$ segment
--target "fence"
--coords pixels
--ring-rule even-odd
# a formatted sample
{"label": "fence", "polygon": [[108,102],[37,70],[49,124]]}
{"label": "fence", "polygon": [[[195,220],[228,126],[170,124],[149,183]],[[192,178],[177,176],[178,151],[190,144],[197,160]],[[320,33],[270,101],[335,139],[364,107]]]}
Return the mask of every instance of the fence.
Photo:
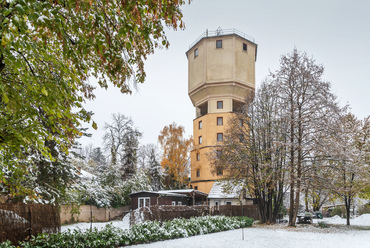
{"label": "fence", "polygon": [[105,222],[113,220],[122,219],[129,211],[129,206],[124,207],[120,208],[108,209],[102,208],[98,208],[94,206],[86,205],[77,206],[67,205],[62,205],[61,208],[60,219],[61,217],[61,223],[66,224],[77,222]]}
{"label": "fence", "polygon": [[15,244],[19,241],[27,240],[33,235],[35,236],[39,233],[45,232],[48,233],[55,233],[60,231],[60,217],[58,207],[53,205],[31,204],[23,204],[19,203],[17,204],[0,204],[0,242],[6,241],[7,239],[11,241]]}
{"label": "fence", "polygon": [[210,215],[214,215],[235,216],[244,216],[252,218],[255,220],[259,220],[260,218],[258,210],[257,205],[243,205],[245,206],[237,205],[219,205],[221,206],[217,206],[211,207],[210,211]]}
{"label": "fence", "polygon": [[242,210],[242,206],[238,205],[222,205],[217,207],[201,206],[151,206],[150,208],[146,207],[132,211],[130,217],[130,224],[140,223],[149,220],[155,220],[160,222],[177,218],[185,218],[187,219],[194,216],[213,215],[238,216],[246,216],[252,218],[256,220],[260,219],[258,210],[256,205],[249,205],[243,206],[243,212]]}

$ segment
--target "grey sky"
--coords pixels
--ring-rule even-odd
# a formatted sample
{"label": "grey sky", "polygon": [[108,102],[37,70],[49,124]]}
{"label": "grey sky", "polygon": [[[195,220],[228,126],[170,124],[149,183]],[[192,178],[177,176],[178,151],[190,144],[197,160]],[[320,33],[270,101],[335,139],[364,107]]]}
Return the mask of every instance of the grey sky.
{"label": "grey sky", "polygon": [[79,141],[84,145],[91,143],[95,146],[102,146],[103,127],[105,122],[110,122],[111,114],[119,112],[132,117],[136,127],[143,133],[142,144],[152,143],[156,144],[160,130],[165,126],[174,122],[185,127],[187,135],[192,135],[192,122],[195,117],[195,110],[187,94],[187,59],[185,53],[189,47],[206,29],[215,30],[219,27],[224,29],[235,28],[253,37],[258,45],[258,52],[256,66],[256,86],[268,75],[269,70],[273,71],[278,68],[280,56],[290,52],[296,47],[299,51],[304,51],[325,67],[324,79],[332,83],[332,88],[343,104],[349,102],[353,113],[362,118],[370,114],[370,1],[366,0],[279,0],[195,0],[190,5],[183,6],[183,12],[186,29],[177,31],[167,30],[167,35],[171,45],[169,49],[157,50],[147,60],[145,66],[147,74],[146,82],[138,86],[139,90],[130,95],[122,95],[117,88],[111,87],[107,90],[97,89],[96,94],[96,100],[88,102],[86,108],[95,112],[93,118],[98,125],[98,131],[90,130],[93,138],[84,138]]}

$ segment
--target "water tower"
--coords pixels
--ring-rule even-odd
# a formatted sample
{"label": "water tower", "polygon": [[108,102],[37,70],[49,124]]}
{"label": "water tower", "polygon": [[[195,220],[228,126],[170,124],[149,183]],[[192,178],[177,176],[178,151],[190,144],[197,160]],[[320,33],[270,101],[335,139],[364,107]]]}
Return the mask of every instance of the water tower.
{"label": "water tower", "polygon": [[254,92],[255,86],[255,64],[257,53],[257,46],[253,38],[235,29],[227,29],[223,30],[219,28],[215,31],[207,31],[200,36],[190,47],[186,53],[188,60],[188,93],[196,110],[196,117],[193,121],[193,131],[194,143],[196,147],[191,153],[191,180],[190,184],[192,188],[207,193],[209,193],[215,181],[222,178],[223,171],[219,171],[212,173],[211,165],[207,154],[213,151],[216,146],[218,141],[222,141],[224,134],[227,129],[228,121],[233,115],[245,102],[247,96]]}

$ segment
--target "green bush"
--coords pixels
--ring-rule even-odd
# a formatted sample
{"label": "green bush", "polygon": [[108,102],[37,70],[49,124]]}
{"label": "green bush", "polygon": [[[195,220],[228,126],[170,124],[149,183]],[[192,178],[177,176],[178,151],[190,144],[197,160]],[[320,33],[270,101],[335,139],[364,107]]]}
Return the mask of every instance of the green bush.
{"label": "green bush", "polygon": [[[202,217],[193,217],[189,219],[176,219],[160,223],[156,221],[150,221],[134,225],[132,228],[124,230],[108,225],[101,230],[95,228],[91,231],[76,230],[53,234],[41,234],[27,242],[20,243],[20,247],[34,248],[51,247],[95,247],[99,248],[114,247],[162,240],[187,237],[196,235],[216,232],[251,226],[253,222],[253,219],[245,217],[206,216]],[[6,248],[10,247],[15,248],[9,241],[0,244],[1,248]]]}
{"label": "green bush", "polygon": [[330,227],[327,223],[323,221],[319,221],[318,223],[319,227],[324,228],[329,228]]}

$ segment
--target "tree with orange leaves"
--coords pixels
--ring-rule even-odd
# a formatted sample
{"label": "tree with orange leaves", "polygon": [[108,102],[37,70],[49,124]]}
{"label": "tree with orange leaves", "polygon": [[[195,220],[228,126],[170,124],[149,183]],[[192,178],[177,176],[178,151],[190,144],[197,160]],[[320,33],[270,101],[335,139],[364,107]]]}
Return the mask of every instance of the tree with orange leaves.
{"label": "tree with orange leaves", "polygon": [[172,189],[179,188],[183,188],[187,185],[189,178],[189,152],[191,148],[192,144],[192,137],[186,138],[184,136],[185,130],[183,126],[173,123],[168,126],[165,126],[161,132],[158,138],[160,144],[163,150],[163,154],[161,164],[167,174],[164,184],[166,188]]}

